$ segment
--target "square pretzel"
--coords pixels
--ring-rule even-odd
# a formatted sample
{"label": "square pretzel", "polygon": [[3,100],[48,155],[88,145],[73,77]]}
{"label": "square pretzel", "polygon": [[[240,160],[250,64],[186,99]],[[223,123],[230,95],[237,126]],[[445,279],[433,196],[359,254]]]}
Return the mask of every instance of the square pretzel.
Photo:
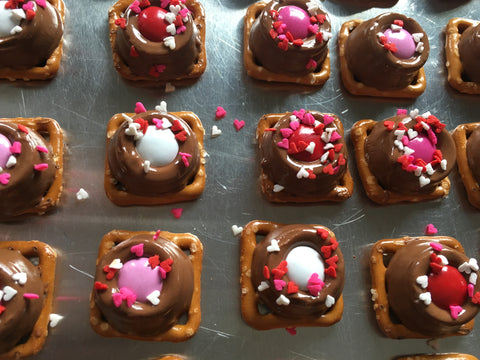
{"label": "square pretzel", "polygon": [[267,6],[267,2],[259,1],[249,6],[244,19],[244,62],[247,73],[250,77],[260,80],[271,82],[294,83],[303,85],[318,86],[323,84],[330,78],[330,55],[328,50],[326,57],[319,70],[302,76],[294,76],[286,74],[275,73],[270,71],[262,66],[256,63],[254,55],[249,46],[249,35],[253,24],[255,20],[260,14],[263,9]]}
{"label": "square pretzel", "polygon": [[471,355],[458,353],[445,353],[443,354],[427,354],[404,356],[397,357],[393,360],[478,360],[477,358]]}
{"label": "square pretzel", "polygon": [[[374,244],[371,251],[370,262],[370,270],[372,285],[372,300],[374,303],[373,308],[375,312],[377,322],[381,330],[387,337],[395,339],[413,338],[422,339],[430,338],[432,336],[427,336],[409,329],[400,323],[394,322],[390,315],[390,310],[386,286],[385,276],[387,268],[383,261],[385,255],[392,256],[412,238],[408,237],[403,237],[398,239],[383,239]],[[428,242],[437,241],[441,244],[451,247],[460,252],[465,253],[462,245],[454,238],[443,236],[421,236],[413,238],[416,240],[423,240]],[[473,329],[474,319],[462,325],[456,333],[447,335],[446,336],[464,335]]]}
{"label": "square pretzel", "polygon": [[[112,176],[108,162],[108,147],[110,140],[116,131],[125,121],[123,114],[115,114],[110,120],[107,126],[107,153],[105,163],[105,167],[104,186],[107,197],[115,204],[120,206],[143,205],[160,205],[194,200],[200,196],[204,190],[206,179],[205,163],[203,142],[204,138],[204,129],[199,118],[192,112],[185,111],[181,112],[174,112],[170,113],[185,121],[196,135],[201,159],[199,169],[195,176],[194,181],[178,192],[164,194],[157,196],[144,196],[132,194],[117,188],[116,183],[116,179]],[[136,114],[131,113],[125,114],[131,117]]]}
{"label": "square pretzel", "polygon": [[479,22],[473,20],[458,18],[453,18],[448,23],[445,31],[446,35],[445,52],[446,57],[447,77],[449,84],[454,88],[460,92],[470,94],[480,94],[480,84],[469,81],[464,81],[462,76],[463,70],[463,66],[460,58],[458,44],[463,31],[470,26],[476,26]]}
{"label": "square pretzel", "polygon": [[[201,319],[201,310],[200,306],[201,294],[201,276],[203,252],[203,245],[197,237],[189,233],[172,233],[161,230],[161,236],[166,239],[172,242],[184,251],[189,251],[189,257],[192,263],[194,272],[194,289],[190,306],[188,310],[188,320],[186,324],[175,324],[167,331],[155,336],[139,336],[122,333],[113,328],[104,318],[94,299],[95,288],[93,288],[90,298],[90,324],[94,331],[103,336],[108,337],[117,337],[148,341],[164,341],[177,342],[186,341],[194,335],[199,327]],[[157,232],[139,231],[113,230],[104,236],[99,246],[98,255],[96,263],[98,265],[102,257],[117,245],[136,235],[142,235],[142,234],[154,236]]]}
{"label": "square pretzel", "polygon": [[206,33],[205,22],[205,12],[203,6],[197,0],[187,0],[185,5],[191,12],[193,20],[193,26],[196,26],[200,34],[201,41],[201,45],[197,60],[192,70],[187,74],[169,79],[156,79],[151,76],[143,76],[134,74],[126,63],[121,58],[116,49],[116,38],[118,25],[115,24],[115,21],[120,18],[130,5],[132,4],[133,0],[119,0],[109,10],[109,37],[112,51],[114,67],[121,76],[127,80],[139,83],[145,86],[156,86],[163,85],[168,82],[173,82],[176,84],[188,83],[199,77],[205,72],[207,64],[205,38]]}
{"label": "square pretzel", "polygon": [[402,202],[417,202],[442,198],[448,195],[450,188],[450,181],[447,176],[440,182],[432,192],[428,193],[404,194],[388,190],[382,187],[375,176],[370,170],[365,155],[365,142],[366,138],[377,122],[370,119],[359,121],[353,125],[350,134],[355,150],[355,156],[360,177],[367,196],[374,202],[381,205],[394,204]]}
{"label": "square pretzel", "polygon": [[241,311],[242,317],[248,325],[258,330],[269,330],[277,328],[312,327],[325,327],[330,326],[339,321],[343,314],[343,293],[338,299],[332,307],[325,314],[305,320],[300,320],[285,318],[272,313],[264,314],[260,313],[259,308],[259,300],[252,282],[251,278],[253,254],[257,243],[257,235],[264,236],[283,225],[278,223],[266,221],[252,221],[244,227],[241,235],[240,252],[240,274],[241,296]]}
{"label": "square pretzel", "polygon": [[478,209],[480,209],[480,187],[478,183],[475,179],[468,163],[466,150],[467,140],[470,135],[476,128],[480,126],[480,123],[469,123],[457,126],[452,135],[454,139],[457,153],[457,166],[466,190],[469,202]]}
{"label": "square pretzel", "polygon": [[[63,51],[63,35],[57,46],[44,66],[38,67],[31,67],[33,68],[19,70],[6,67],[0,67],[0,79],[7,79],[11,81],[19,80],[23,80],[27,81],[32,80],[46,80],[55,76],[59,69]],[[65,5],[63,0],[46,0],[58,10],[63,22],[65,21]]]}
{"label": "square pretzel", "polygon": [[[310,195],[302,197],[290,194],[285,190],[278,192],[274,192],[273,190],[275,183],[267,176],[262,167],[260,178],[261,190],[268,201],[276,203],[311,203],[329,201],[339,202],[350,198],[353,192],[353,181],[348,166],[344,175],[340,180],[339,184],[334,187],[331,191],[326,194],[320,195]],[[266,129],[273,128],[278,121],[285,115],[285,113],[279,114],[267,114],[261,117],[257,126],[256,135],[257,142],[261,139]],[[341,135],[343,136],[344,132],[343,125],[338,117],[332,114],[328,114],[334,118],[334,123]]]}
{"label": "square pretzel", "polygon": [[30,241],[0,241],[0,248],[5,249],[11,249],[18,250],[26,258],[38,258],[38,268],[41,269],[40,275],[45,291],[45,298],[43,307],[39,317],[36,322],[32,331],[27,340],[16,346],[9,351],[0,355],[0,360],[7,360],[24,358],[38,353],[44,346],[48,332],[48,328],[50,320],[50,314],[52,310],[53,300],[56,260],[56,252],[48,245],[39,241],[34,240]]}
{"label": "square pretzel", "polygon": [[415,98],[421,95],[424,91],[426,87],[426,80],[424,68],[420,68],[416,77],[413,83],[402,89],[396,90],[379,90],[373,87],[368,86],[356,80],[349,68],[345,56],[345,44],[348,37],[355,28],[363,22],[363,20],[355,19],[343,23],[340,30],[338,38],[338,43],[340,62],[341,75],[342,81],[346,89],[353,95],[395,98]]}
{"label": "square pretzel", "polygon": [[55,174],[54,179],[49,189],[40,202],[36,206],[25,211],[18,216],[30,215],[33,214],[41,215],[53,209],[59,205],[63,187],[63,174],[64,170],[63,165],[63,157],[64,149],[63,132],[58,123],[50,118],[38,117],[36,118],[0,118],[0,122],[19,124],[32,129],[39,133],[39,134],[48,138],[48,142],[52,148],[52,159],[55,165]]}

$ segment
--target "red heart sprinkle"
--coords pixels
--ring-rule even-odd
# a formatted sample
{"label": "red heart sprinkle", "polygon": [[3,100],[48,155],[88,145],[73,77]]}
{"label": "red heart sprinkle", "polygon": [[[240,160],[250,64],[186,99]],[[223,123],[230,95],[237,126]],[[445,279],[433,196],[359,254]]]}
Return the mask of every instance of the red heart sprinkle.
{"label": "red heart sprinkle", "polygon": [[339,144],[335,144],[334,147],[334,151],[336,152],[340,152],[343,146],[343,143],[337,143]]}
{"label": "red heart sprinkle", "polygon": [[152,269],[156,268],[160,263],[159,259],[159,255],[154,255],[148,259],[149,264]]}
{"label": "red heart sprinkle", "polygon": [[476,304],[480,304],[480,292],[476,292],[472,298],[472,303]]}
{"label": "red heart sprinkle", "polygon": [[337,263],[339,259],[337,255],[334,255],[324,261],[328,264],[328,265],[333,267],[335,270],[337,267]]}
{"label": "red heart sprinkle", "polygon": [[97,290],[104,290],[108,289],[108,286],[107,285],[102,283],[98,281],[95,281],[94,285],[94,289]]}
{"label": "red heart sprinkle", "polygon": [[30,9],[27,9],[26,12],[26,19],[29,21],[31,21],[35,16],[36,15],[34,10]]}
{"label": "red heart sprinkle", "polygon": [[183,130],[183,126],[181,124],[179,120],[174,120],[172,125],[171,129],[173,132],[177,132]]}
{"label": "red heart sprinkle", "polygon": [[325,268],[325,274],[332,277],[336,278],[336,270],[333,266],[329,266],[326,270]]}
{"label": "red heart sprinkle", "polygon": [[299,47],[301,47],[303,44],[303,40],[301,39],[296,39],[293,41],[293,45]]}
{"label": "red heart sprinkle", "polygon": [[317,229],[317,234],[321,236],[321,238],[325,240],[326,239],[328,238],[329,234],[330,233],[326,230],[322,228],[318,228],[320,229]]}
{"label": "red heart sprinkle", "polygon": [[171,266],[173,263],[173,259],[169,258],[160,263],[160,267],[162,267],[167,273],[171,271]]}
{"label": "red heart sprinkle", "polygon": [[289,281],[287,287],[287,293],[290,294],[297,293],[299,289],[297,285],[292,281]]}
{"label": "red heart sprinkle", "polygon": [[331,257],[332,249],[333,248],[329,245],[326,245],[321,247],[321,251],[326,259]]}
{"label": "red heart sprinkle", "polygon": [[277,38],[278,34],[274,29],[270,29],[270,32],[269,33],[272,39],[273,39]]}
{"label": "red heart sprinkle", "polygon": [[180,141],[185,143],[187,136],[186,130],[185,132],[184,130],[180,132],[175,135],[175,138]]}
{"label": "red heart sprinkle", "polygon": [[338,164],[342,166],[346,164],[346,161],[343,155],[344,154],[340,154],[338,160]]}
{"label": "red heart sprinkle", "polygon": [[384,125],[389,131],[393,130],[395,124],[394,122],[389,120],[385,120],[383,124],[384,124]]}
{"label": "red heart sprinkle", "polygon": [[105,265],[103,269],[103,270],[106,274],[106,279],[109,280],[113,279],[115,275],[117,270],[116,269],[112,269],[107,265]]}
{"label": "red heart sprinkle", "polygon": [[282,41],[278,43],[278,47],[283,50],[286,51],[288,50],[288,42],[285,38],[285,41]]}
{"label": "red heart sprinkle", "polygon": [[115,21],[115,25],[120,26],[121,29],[124,29],[126,26],[126,20],[123,18],[117,18]]}
{"label": "red heart sprinkle", "polygon": [[270,279],[270,271],[268,267],[266,266],[264,266],[263,271],[263,275],[265,279]]}

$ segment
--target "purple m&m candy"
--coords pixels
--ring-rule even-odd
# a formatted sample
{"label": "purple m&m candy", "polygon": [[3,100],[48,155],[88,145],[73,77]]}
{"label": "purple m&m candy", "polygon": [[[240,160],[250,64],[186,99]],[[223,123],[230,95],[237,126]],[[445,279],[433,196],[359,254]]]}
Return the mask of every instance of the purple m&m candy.
{"label": "purple m&m candy", "polygon": [[310,17],[306,11],[296,6],[286,6],[281,8],[279,12],[278,21],[280,21],[286,25],[285,32],[290,32],[295,39],[302,39],[308,37],[308,27],[310,24]]}
{"label": "purple m&m candy", "polygon": [[388,29],[383,33],[387,39],[388,43],[394,43],[397,49],[397,50],[394,54],[397,58],[402,59],[408,59],[412,57],[415,53],[416,46],[413,38],[411,34],[407,31],[403,29],[393,31],[395,30]]}

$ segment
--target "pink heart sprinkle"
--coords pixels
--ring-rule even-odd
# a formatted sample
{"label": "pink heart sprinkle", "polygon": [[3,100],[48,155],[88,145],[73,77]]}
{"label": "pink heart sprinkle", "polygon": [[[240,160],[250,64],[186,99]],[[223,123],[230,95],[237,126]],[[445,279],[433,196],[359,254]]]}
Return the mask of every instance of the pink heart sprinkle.
{"label": "pink heart sprinkle", "polygon": [[216,116],[217,119],[220,119],[226,116],[227,113],[223,107],[219,106],[218,105],[216,112],[215,116]]}
{"label": "pink heart sprinkle", "polygon": [[11,176],[11,174],[7,173],[4,173],[0,174],[0,183],[3,185],[7,185],[9,182],[9,180]]}
{"label": "pink heart sprinkle", "polygon": [[293,132],[293,130],[289,128],[284,128],[280,129],[280,131],[282,135],[282,137],[287,138],[289,138]]}
{"label": "pink heart sprinkle", "polygon": [[318,296],[318,295],[321,291],[323,287],[323,285],[307,285],[307,289],[308,289],[312,296]]}
{"label": "pink heart sprinkle", "polygon": [[341,138],[341,136],[335,131],[334,131],[331,136],[330,138],[330,142],[335,142],[337,140]]}
{"label": "pink heart sprinkle", "polygon": [[408,172],[412,172],[416,170],[417,168],[417,166],[412,164],[408,164],[406,170]]}
{"label": "pink heart sprinkle", "polygon": [[41,164],[36,164],[34,165],[34,169],[37,171],[43,171],[47,169],[48,169],[48,164],[46,163],[39,163]]}
{"label": "pink heart sprinkle", "polygon": [[280,279],[275,279],[274,282],[275,289],[278,291],[280,291],[286,286],[286,282]]}
{"label": "pink heart sprinkle", "polygon": [[289,125],[292,130],[294,131],[298,129],[300,125],[301,124],[297,121],[291,121]]}
{"label": "pink heart sprinkle", "polygon": [[144,244],[142,243],[135,245],[131,247],[130,251],[136,255],[138,257],[139,257],[143,256],[144,250]]}
{"label": "pink heart sprinkle", "polygon": [[33,3],[34,2],[30,1],[26,3],[22,6],[22,9],[26,11],[29,10],[33,10]]}
{"label": "pink heart sprinkle", "polygon": [[157,118],[153,118],[152,121],[155,125],[157,129],[158,129],[162,128],[163,122],[162,120]]}
{"label": "pink heart sprinkle", "polygon": [[42,146],[38,146],[36,147],[37,151],[45,153],[48,153],[48,149],[45,147]]}
{"label": "pink heart sprinkle", "polygon": [[409,140],[407,136],[403,136],[401,140],[403,145],[407,145],[409,142]]}
{"label": "pink heart sprinkle", "polygon": [[159,269],[161,277],[163,278],[161,279],[166,279],[166,274],[167,274],[165,270],[166,269],[164,269],[160,266],[156,267]]}
{"label": "pink heart sprinkle", "polygon": [[137,102],[136,104],[135,111],[136,114],[144,112],[146,112],[146,108],[145,107],[141,102]]}
{"label": "pink heart sprinkle", "polygon": [[37,5],[43,8],[47,7],[46,6],[46,0],[36,0]]}
{"label": "pink heart sprinkle", "polygon": [[440,243],[432,242],[428,245],[430,245],[434,251],[440,252],[443,248],[443,247]]}
{"label": "pink heart sprinkle", "polygon": [[126,296],[127,306],[128,307],[130,307],[135,303],[136,299],[136,295],[132,293]]}
{"label": "pink heart sprinkle", "polygon": [[317,63],[314,59],[310,59],[306,66],[307,69],[314,69],[316,68],[318,64]]}
{"label": "pink heart sprinkle", "polygon": [[474,285],[472,284],[468,284],[467,287],[467,292],[469,297],[472,298],[474,295]]}
{"label": "pink heart sprinkle", "polygon": [[312,114],[308,113],[306,113],[303,118],[302,123],[306,125],[314,125],[315,121],[315,119]]}
{"label": "pink heart sprinkle", "polygon": [[407,114],[407,110],[405,109],[397,109],[397,116],[400,115],[405,115]]}
{"label": "pink heart sprinkle", "polygon": [[278,142],[277,145],[281,148],[287,149],[288,151],[289,145],[289,140],[285,138],[283,138],[282,141]]}
{"label": "pink heart sprinkle", "polygon": [[21,152],[22,147],[20,142],[16,141],[15,141],[10,148],[10,152],[13,154],[20,154]]}
{"label": "pink heart sprinkle", "polygon": [[178,29],[177,27],[176,33],[179,34],[180,34],[186,31],[186,27],[183,25],[181,25]]}
{"label": "pink heart sprinkle", "polygon": [[461,306],[454,305],[450,305],[450,312],[453,319],[457,319],[459,315],[462,311],[463,310]]}
{"label": "pink heart sprinkle", "polygon": [[178,219],[182,216],[183,208],[175,208],[171,210],[171,212],[176,219]]}
{"label": "pink heart sprinkle", "polygon": [[296,335],[297,333],[296,328],[294,327],[290,328],[285,328],[285,329],[288,333],[292,335]]}
{"label": "pink heart sprinkle", "polygon": [[113,302],[116,307],[120,307],[122,303],[123,299],[122,298],[122,294],[120,293],[113,293],[112,296]]}
{"label": "pink heart sprinkle", "polygon": [[27,299],[38,299],[39,297],[39,295],[38,294],[30,293],[24,293],[23,297]]}
{"label": "pink heart sprinkle", "polygon": [[165,71],[166,67],[166,65],[162,64],[157,64],[159,65],[155,65],[155,69],[160,73],[163,73]]}
{"label": "pink heart sprinkle", "polygon": [[184,9],[180,10],[179,14],[180,14],[182,18],[185,18],[190,12],[191,11],[187,8],[182,8]]}
{"label": "pink heart sprinkle", "polygon": [[234,125],[237,131],[238,131],[244,127],[245,125],[245,121],[243,120],[240,121],[237,119],[234,120]]}
{"label": "pink heart sprinkle", "polygon": [[333,122],[334,120],[334,118],[332,116],[328,115],[324,115],[323,117],[323,121],[325,125],[327,125]]}
{"label": "pink heart sprinkle", "polygon": [[305,111],[306,110],[302,109],[298,111],[293,111],[292,114],[301,120],[303,120],[303,119],[305,115]]}
{"label": "pink heart sprinkle", "polygon": [[284,34],[282,34],[278,36],[279,40],[283,41],[284,39],[285,41],[286,37]]}
{"label": "pink heart sprinkle", "polygon": [[308,30],[310,33],[315,34],[317,33],[319,28],[317,23],[312,25],[312,24],[308,26]]}
{"label": "pink heart sprinkle", "polygon": [[308,284],[315,285],[322,285],[323,287],[324,282],[320,279],[318,274],[313,272],[308,281]]}
{"label": "pink heart sprinkle", "polygon": [[138,0],[135,0],[130,6],[129,8],[136,13],[139,14],[141,11],[139,4],[140,4]]}
{"label": "pink heart sprinkle", "polygon": [[[429,235],[433,235],[437,233],[438,231],[434,226],[433,224],[428,224],[425,229],[425,234]],[[438,244],[438,245],[442,246],[439,244]],[[433,249],[433,246],[432,247]]]}

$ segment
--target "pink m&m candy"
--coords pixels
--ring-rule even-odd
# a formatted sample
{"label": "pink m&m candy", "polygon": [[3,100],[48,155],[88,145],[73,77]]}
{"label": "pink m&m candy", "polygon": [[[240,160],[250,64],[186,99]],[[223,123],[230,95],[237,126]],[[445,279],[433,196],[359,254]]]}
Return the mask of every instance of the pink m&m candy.
{"label": "pink m&m candy", "polygon": [[416,137],[410,140],[407,146],[416,152],[412,154],[415,159],[421,159],[428,163],[432,161],[434,152],[436,150],[436,146],[432,143],[428,137],[422,134],[418,134]]}
{"label": "pink m&m candy", "polygon": [[281,8],[279,12],[278,21],[279,21],[286,25],[285,32],[290,32],[295,39],[302,39],[308,36],[308,27],[310,24],[310,17],[306,11],[296,6],[286,6]]}
{"label": "pink m&m candy", "polygon": [[416,46],[413,38],[411,34],[407,31],[403,29],[393,31],[392,29],[387,29],[384,33],[388,43],[394,43],[397,49],[397,51],[393,53],[397,58],[402,59],[408,59],[412,57],[415,53]]}

